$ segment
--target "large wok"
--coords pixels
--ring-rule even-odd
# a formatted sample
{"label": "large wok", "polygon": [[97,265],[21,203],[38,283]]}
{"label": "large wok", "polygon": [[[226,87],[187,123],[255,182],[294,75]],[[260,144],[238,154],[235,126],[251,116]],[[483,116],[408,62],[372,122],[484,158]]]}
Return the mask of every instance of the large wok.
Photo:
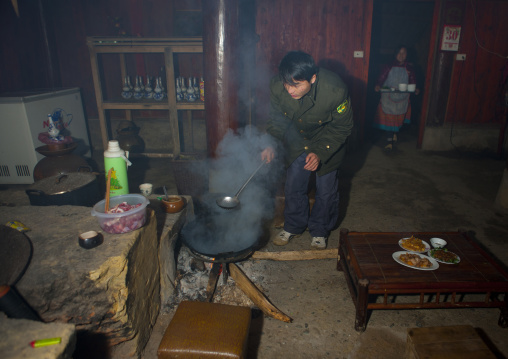
{"label": "large wok", "polygon": [[246,257],[253,252],[260,243],[260,239],[263,233],[263,213],[245,203],[239,208],[232,210],[222,209],[215,204],[215,199],[221,196],[217,194],[208,196],[205,201],[196,206],[196,214],[195,219],[187,223],[182,229],[181,234],[182,242],[193,251],[200,255],[212,258],[216,261],[222,261],[224,262],[237,260]]}

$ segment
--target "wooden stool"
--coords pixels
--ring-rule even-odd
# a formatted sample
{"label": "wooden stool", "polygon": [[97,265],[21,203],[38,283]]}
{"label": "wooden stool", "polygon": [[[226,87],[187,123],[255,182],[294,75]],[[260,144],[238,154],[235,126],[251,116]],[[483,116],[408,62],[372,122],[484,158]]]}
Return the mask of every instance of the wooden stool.
{"label": "wooden stool", "polygon": [[175,358],[245,358],[246,350],[251,319],[251,308],[204,302],[197,302],[183,301],[179,305],[172,319],[165,332],[158,349],[158,359]]}
{"label": "wooden stool", "polygon": [[461,326],[446,326],[408,329],[407,343],[406,348],[406,358],[415,359],[425,358],[440,359],[488,359],[496,357],[487,346],[471,325],[463,325]]}

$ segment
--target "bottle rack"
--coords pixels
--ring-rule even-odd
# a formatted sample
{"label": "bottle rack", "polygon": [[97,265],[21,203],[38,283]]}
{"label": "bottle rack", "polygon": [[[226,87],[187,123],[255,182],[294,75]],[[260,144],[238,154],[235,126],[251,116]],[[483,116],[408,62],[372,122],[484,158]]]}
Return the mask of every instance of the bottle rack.
{"label": "bottle rack", "polygon": [[[178,117],[178,111],[183,110],[191,111],[198,110],[204,110],[204,103],[200,101],[193,102],[177,101],[175,86],[175,55],[182,53],[203,53],[202,37],[174,38],[137,38],[123,37],[119,38],[105,37],[87,37],[87,43],[90,54],[92,72],[103,146],[106,148],[109,140],[106,116],[106,110],[126,110],[126,119],[131,120],[130,110],[168,110],[171,139],[173,143],[173,153],[167,154],[167,157],[178,157],[180,153],[180,143]],[[100,56],[104,54],[118,54],[121,76],[118,80],[119,88],[127,74],[125,54],[162,54],[164,58],[164,64],[167,88],[167,98],[163,101],[158,101],[151,99],[133,100],[126,100],[121,97],[121,90],[118,91],[118,98],[105,98],[103,88],[105,88],[101,74],[101,65]],[[155,155],[162,158],[164,154],[153,154],[145,153],[146,156]]]}

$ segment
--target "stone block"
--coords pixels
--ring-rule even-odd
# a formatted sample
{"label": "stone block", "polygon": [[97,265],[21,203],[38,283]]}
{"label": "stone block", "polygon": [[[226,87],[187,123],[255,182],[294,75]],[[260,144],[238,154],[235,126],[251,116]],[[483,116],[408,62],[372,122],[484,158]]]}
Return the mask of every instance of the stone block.
{"label": "stone block", "polygon": [[[16,286],[17,290],[36,311],[45,322],[73,323],[78,330],[100,333],[107,337],[111,346],[129,340],[135,341],[135,351],[140,352],[148,340],[160,308],[160,273],[158,257],[159,239],[154,211],[149,209],[147,215],[147,222],[142,228],[126,234],[109,234],[102,231],[98,224],[97,219],[90,214],[90,208],[75,206],[29,206],[25,207],[0,208],[0,219],[3,223],[15,219],[30,227],[31,231],[26,233],[33,243],[33,256],[26,272]],[[102,232],[104,236],[104,243],[97,247],[89,250],[81,248],[78,243],[78,234],[92,230]]]}
{"label": "stone block", "polygon": [[183,227],[188,217],[193,215],[194,211],[192,197],[190,196],[184,196],[186,204],[183,210],[177,214],[169,214],[161,210],[160,202],[155,194],[149,197],[151,207],[155,209],[158,226],[158,233],[160,233],[160,244],[158,253],[160,268],[160,286],[161,310],[167,312],[171,306],[175,289],[176,271],[176,260],[174,252],[181,228]]}
{"label": "stone block", "polygon": [[[45,323],[24,319],[10,319],[0,314],[0,351],[2,359],[26,358],[37,359],[72,359],[76,344],[76,333],[75,326],[71,324],[59,323]],[[61,343],[37,348],[31,348],[30,343],[35,340],[46,339],[49,338],[61,338]]]}

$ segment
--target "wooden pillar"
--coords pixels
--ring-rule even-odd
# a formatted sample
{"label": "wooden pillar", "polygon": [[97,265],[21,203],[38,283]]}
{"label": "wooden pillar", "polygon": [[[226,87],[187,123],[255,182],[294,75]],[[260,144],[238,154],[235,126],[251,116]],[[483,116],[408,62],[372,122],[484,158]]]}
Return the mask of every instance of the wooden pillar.
{"label": "wooden pillar", "polygon": [[429,103],[426,118],[426,122],[423,116],[420,125],[420,136],[422,139],[424,126],[442,126],[448,121],[450,121],[450,114],[447,113],[448,109],[449,97],[456,51],[446,51],[441,49],[441,43],[445,25],[454,25],[463,26],[463,23],[465,15],[466,3],[462,1],[447,0],[445,1],[437,1],[435,6],[440,6],[439,10],[441,15],[437,25],[437,29],[432,30],[437,32],[438,36],[437,41],[437,53],[433,63],[434,69],[434,74],[432,78],[431,87],[428,91]]}
{"label": "wooden pillar", "polygon": [[237,54],[239,26],[238,11],[239,7],[238,0],[208,0],[203,2],[203,45],[206,117],[208,155],[215,158],[217,146],[229,129],[237,130],[238,125],[238,91],[239,87],[238,64],[238,58]]}

